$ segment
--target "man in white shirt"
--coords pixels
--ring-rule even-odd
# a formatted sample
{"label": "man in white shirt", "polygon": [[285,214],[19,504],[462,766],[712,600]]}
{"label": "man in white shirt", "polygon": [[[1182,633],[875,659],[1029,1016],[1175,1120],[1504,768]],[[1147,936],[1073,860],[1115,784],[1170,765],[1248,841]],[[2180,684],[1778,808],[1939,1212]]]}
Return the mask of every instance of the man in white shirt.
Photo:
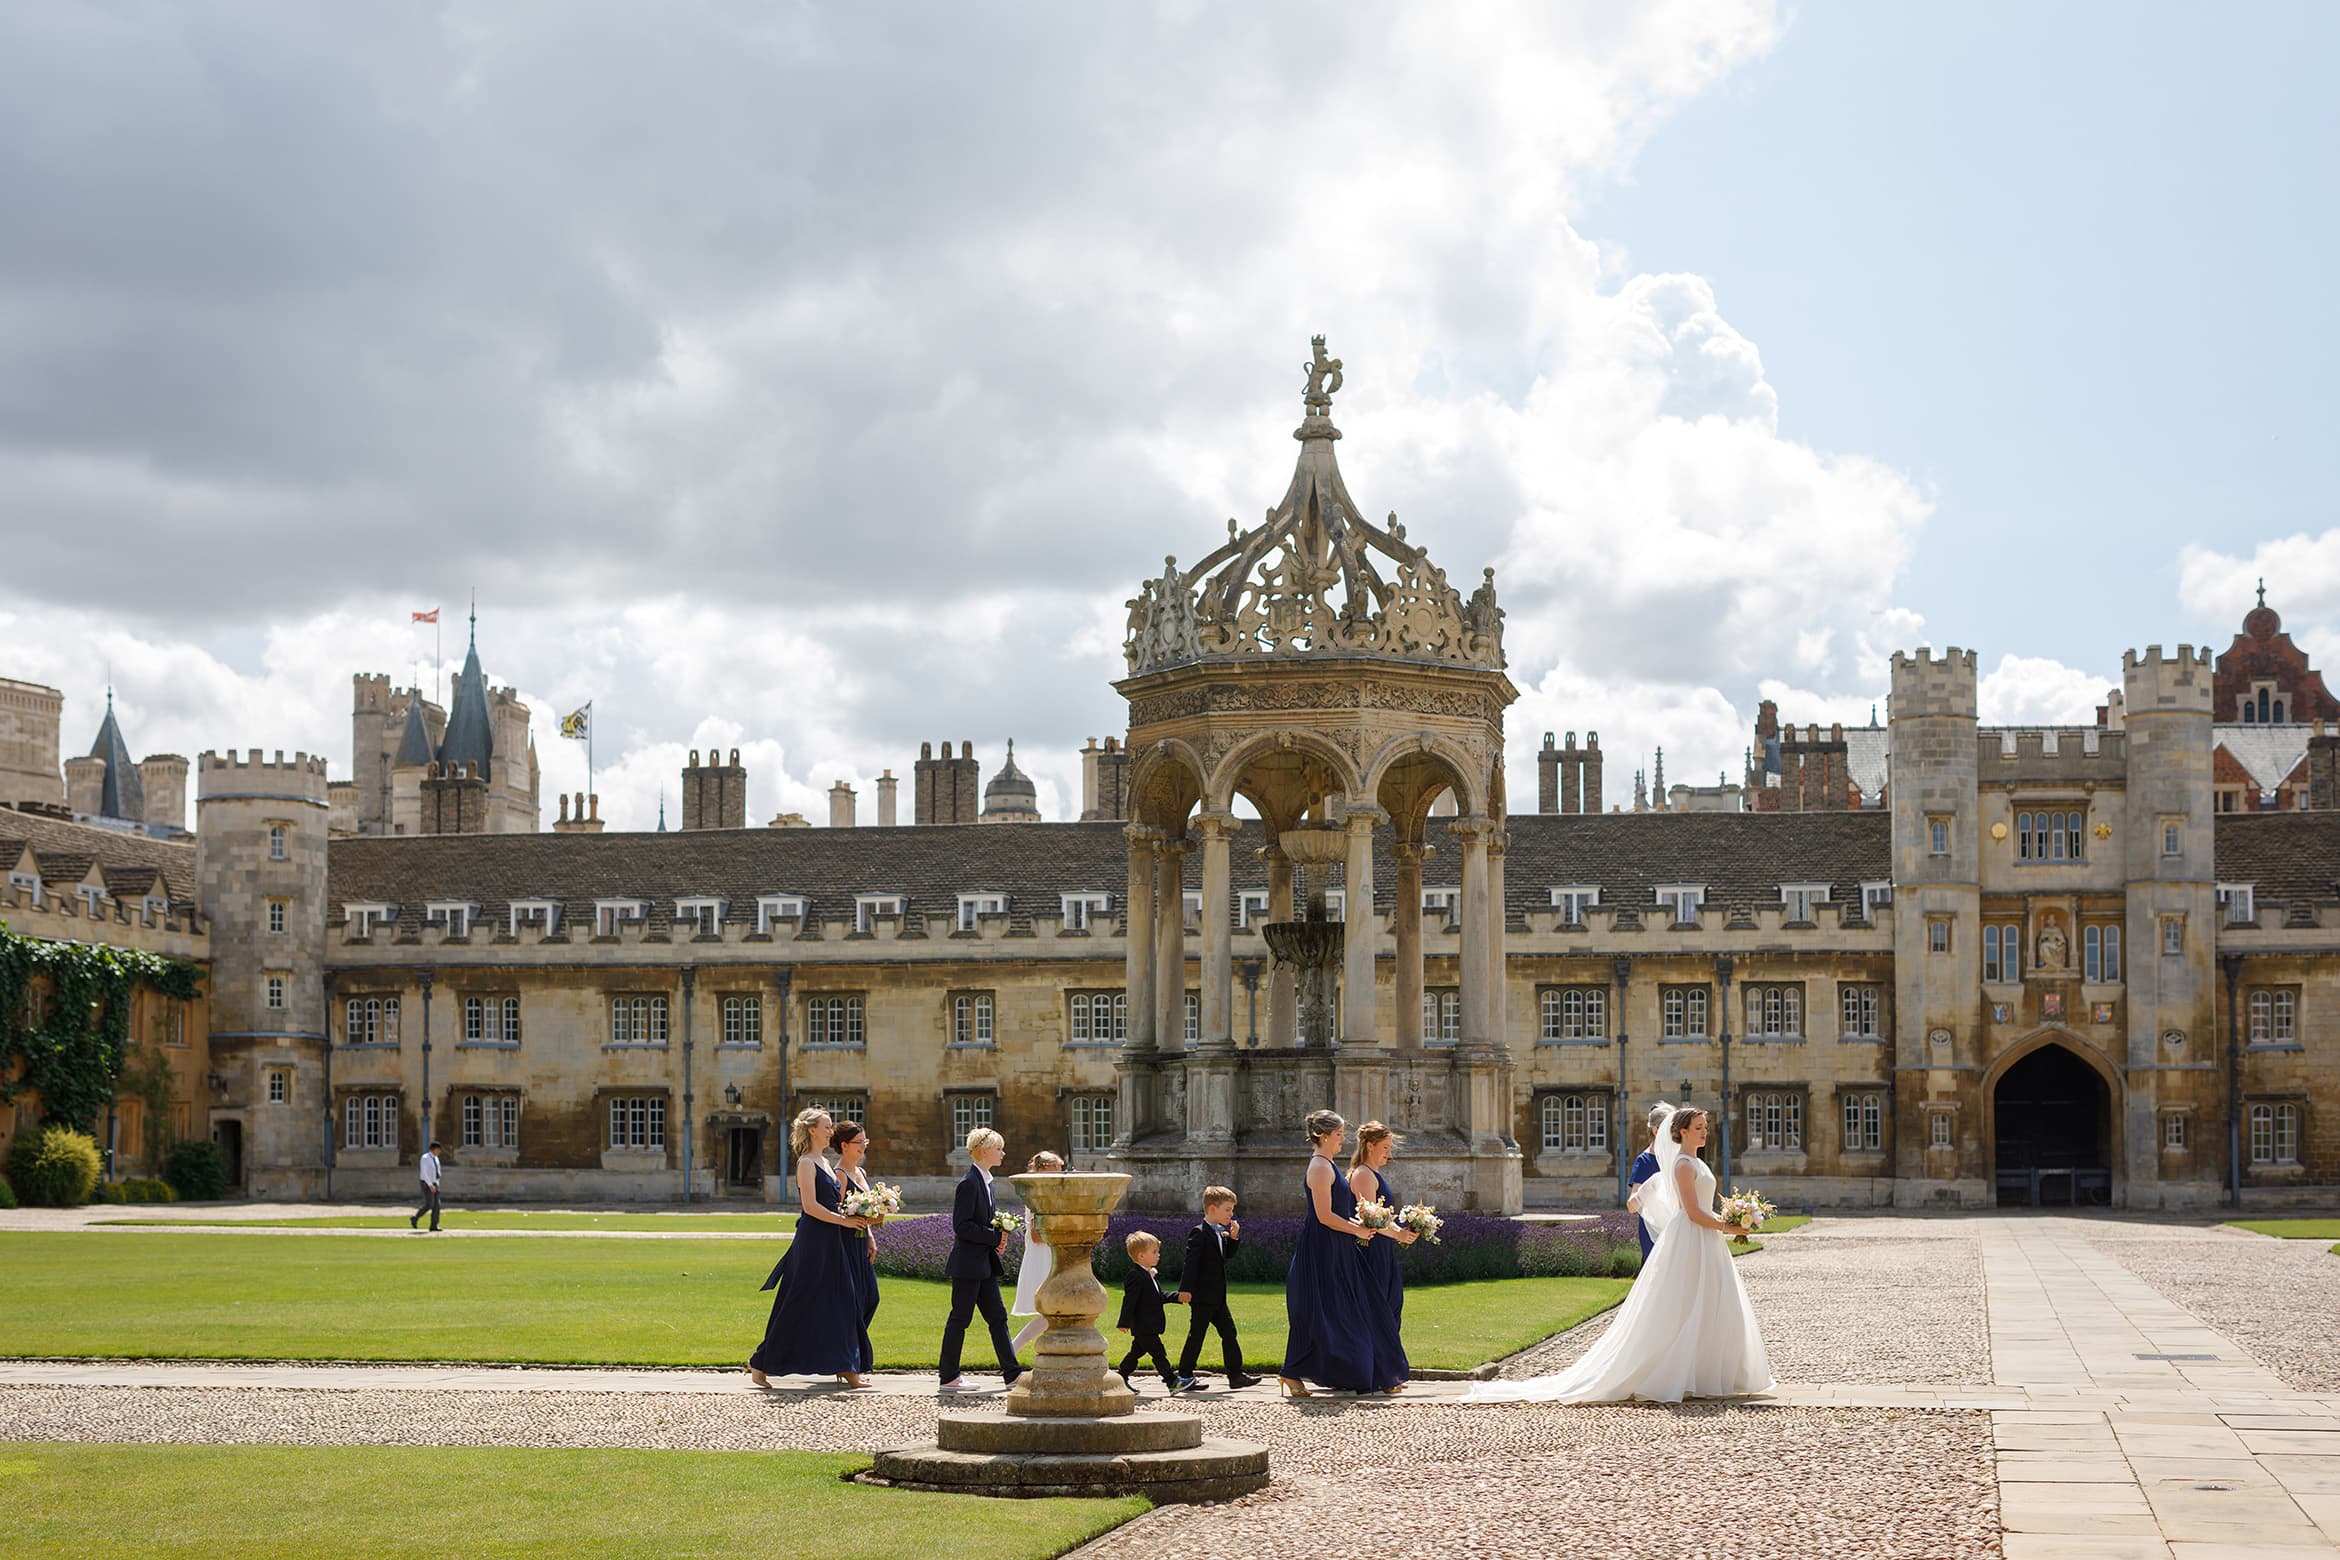
{"label": "man in white shirt", "polygon": [[441,1178],[440,1141],[432,1140],[419,1164],[422,1204],[410,1218],[410,1228],[414,1228],[424,1213],[428,1213],[431,1220],[429,1230],[436,1233],[440,1228],[440,1188]]}

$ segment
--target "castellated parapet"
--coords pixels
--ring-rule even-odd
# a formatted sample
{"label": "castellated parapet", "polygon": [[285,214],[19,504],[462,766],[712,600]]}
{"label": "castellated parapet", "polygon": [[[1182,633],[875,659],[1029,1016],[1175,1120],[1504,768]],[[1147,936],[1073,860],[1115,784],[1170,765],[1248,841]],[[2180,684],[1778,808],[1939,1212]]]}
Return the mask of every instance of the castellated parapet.
{"label": "castellated parapet", "polygon": [[1891,712],[1896,722],[1906,716],[1939,715],[1976,719],[1979,710],[1976,653],[1952,645],[1940,659],[1924,646],[1913,653],[1895,652],[1891,665]]}
{"label": "castellated parapet", "polygon": [[2207,718],[2211,714],[2213,697],[2212,656],[2207,646],[2197,651],[2192,645],[2180,644],[2174,657],[2165,658],[2159,645],[2149,645],[2142,654],[2131,650],[2123,655],[2123,703],[2127,722],[2157,712],[2197,713]]}

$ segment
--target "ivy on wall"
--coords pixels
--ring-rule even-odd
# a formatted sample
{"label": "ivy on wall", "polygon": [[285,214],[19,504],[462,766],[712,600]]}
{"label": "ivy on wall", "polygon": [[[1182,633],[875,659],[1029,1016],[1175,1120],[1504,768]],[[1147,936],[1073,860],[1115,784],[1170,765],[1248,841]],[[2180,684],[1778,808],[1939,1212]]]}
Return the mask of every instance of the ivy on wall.
{"label": "ivy on wall", "polygon": [[[13,934],[0,921],[0,1103],[11,1103],[28,1090],[40,1096],[46,1119],[91,1133],[115,1093],[127,1058],[133,987],[144,986],[172,1000],[191,1000],[200,993],[201,969],[195,964],[133,949],[41,940]],[[46,999],[36,1017],[33,997],[36,981],[46,982]]]}

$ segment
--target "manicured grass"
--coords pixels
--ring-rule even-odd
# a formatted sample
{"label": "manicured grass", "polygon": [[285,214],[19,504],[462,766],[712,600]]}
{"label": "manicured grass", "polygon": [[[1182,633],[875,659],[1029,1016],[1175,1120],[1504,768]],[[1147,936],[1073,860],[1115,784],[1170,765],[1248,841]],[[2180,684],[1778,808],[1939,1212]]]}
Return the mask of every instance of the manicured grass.
{"label": "manicured grass", "polygon": [[1767,1222],[1762,1235],[1774,1235],[1784,1233],[1811,1223],[1811,1215],[1788,1215],[1784,1214],[1775,1216]]}
{"label": "manicured grass", "polygon": [[[486,1361],[571,1364],[740,1366],[762,1335],[771,1297],[756,1290],[784,1244],[736,1241],[446,1241],[189,1233],[0,1233],[0,1351],[38,1356]],[[1514,1351],[1613,1305],[1629,1287],[1625,1280],[1542,1278],[1421,1287],[1408,1294],[1405,1335],[1414,1363],[1425,1368],[1466,1368]],[[886,1278],[872,1340],[881,1369],[934,1366],[949,1296],[941,1282]],[[1282,1353],[1284,1310],[1281,1286],[1239,1285],[1231,1299],[1248,1358],[1271,1363]],[[1172,1314],[1171,1339],[1183,1339],[1185,1317]],[[987,1352],[975,1338],[970,1361],[983,1362]]]}
{"label": "manicured grass", "polygon": [[818,1553],[825,1560],[881,1560],[907,1554],[980,1554],[987,1560],[1040,1560],[1061,1554],[1149,1509],[1144,1499],[985,1500],[842,1484],[840,1475],[869,1461],[853,1454],[479,1448],[0,1444],[0,1552],[12,1557],[317,1555],[649,1557]]}
{"label": "manicured grass", "polygon": [[2229,1221],[2234,1227],[2279,1238],[2330,1241],[2340,1238],[2340,1219],[2293,1218],[2289,1219],[2262,1219]]}
{"label": "manicured grass", "polygon": [[[457,1208],[443,1211],[442,1222],[446,1227],[468,1230],[605,1230],[678,1234],[707,1233],[751,1233],[782,1235],[792,1232],[798,1213],[793,1207],[766,1213],[581,1213],[517,1210],[468,1210]],[[200,1218],[129,1217],[94,1220],[93,1224],[244,1229],[258,1228],[407,1229],[408,1217],[402,1214],[295,1217],[277,1220],[208,1220]]]}

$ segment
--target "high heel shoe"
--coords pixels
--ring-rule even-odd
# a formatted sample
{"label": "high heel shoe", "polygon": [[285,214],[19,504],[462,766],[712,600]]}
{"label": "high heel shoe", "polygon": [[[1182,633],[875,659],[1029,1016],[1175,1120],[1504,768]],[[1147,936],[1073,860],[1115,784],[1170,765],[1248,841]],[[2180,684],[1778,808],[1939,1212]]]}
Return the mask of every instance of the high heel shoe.
{"label": "high heel shoe", "polygon": [[1306,1398],[1314,1395],[1309,1387],[1302,1380],[1286,1377],[1279,1377],[1278,1381],[1282,1396],[1286,1398]]}

